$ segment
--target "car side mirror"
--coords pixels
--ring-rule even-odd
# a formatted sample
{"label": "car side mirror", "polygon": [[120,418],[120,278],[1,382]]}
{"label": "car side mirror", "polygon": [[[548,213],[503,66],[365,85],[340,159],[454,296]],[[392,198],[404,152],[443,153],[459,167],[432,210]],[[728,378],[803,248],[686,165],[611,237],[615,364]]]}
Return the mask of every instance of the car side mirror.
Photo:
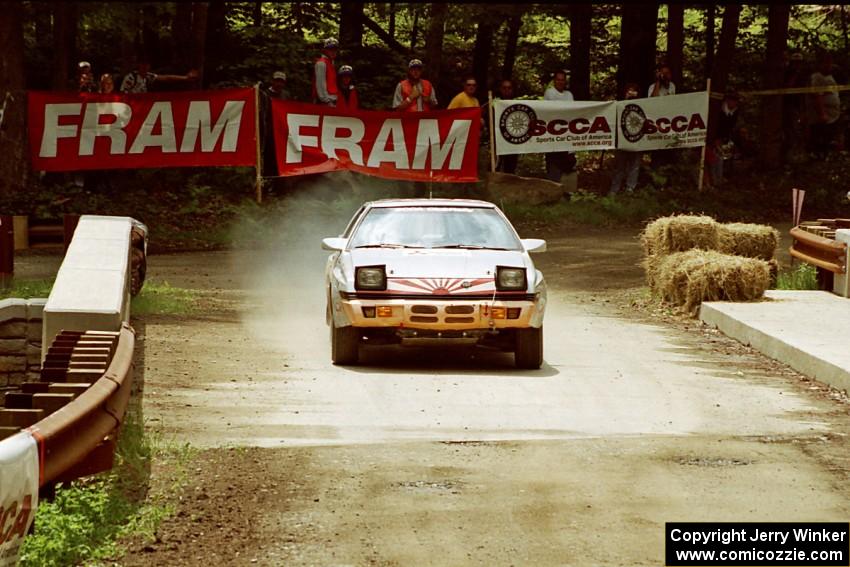
{"label": "car side mirror", "polygon": [[525,250],[529,253],[538,253],[545,252],[547,248],[546,240],[541,239],[522,239],[521,242]]}
{"label": "car side mirror", "polygon": [[345,248],[347,240],[345,238],[335,237],[331,237],[322,239],[322,249],[328,251],[341,251]]}

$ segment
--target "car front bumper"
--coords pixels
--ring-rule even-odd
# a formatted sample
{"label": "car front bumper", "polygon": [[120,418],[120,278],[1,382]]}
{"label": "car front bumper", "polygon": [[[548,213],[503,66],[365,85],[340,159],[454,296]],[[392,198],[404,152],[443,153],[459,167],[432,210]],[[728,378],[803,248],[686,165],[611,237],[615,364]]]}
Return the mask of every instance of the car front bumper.
{"label": "car front bumper", "polygon": [[452,330],[501,329],[539,327],[542,322],[542,311],[545,300],[538,296],[531,300],[437,300],[425,298],[418,299],[338,299],[334,305],[336,321],[342,320],[343,324],[359,327],[384,328],[400,328],[442,331]]}

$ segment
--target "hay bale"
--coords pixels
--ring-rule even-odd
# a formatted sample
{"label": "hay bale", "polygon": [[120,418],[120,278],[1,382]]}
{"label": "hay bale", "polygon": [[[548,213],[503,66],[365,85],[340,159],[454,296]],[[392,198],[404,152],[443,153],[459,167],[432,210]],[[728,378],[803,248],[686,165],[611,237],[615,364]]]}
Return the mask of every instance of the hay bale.
{"label": "hay bale", "polygon": [[655,292],[657,287],[658,273],[659,267],[666,256],[659,254],[650,254],[644,258],[641,264],[645,272],[647,284],[651,291]]}
{"label": "hay bale", "polygon": [[752,258],[757,258],[768,261],[773,258],[779,242],[780,235],[778,231],[771,226],[745,223],[728,223],[719,225],[719,252]]}
{"label": "hay bale", "polygon": [[694,249],[715,250],[719,247],[718,224],[712,217],[697,215],[675,215],[657,219],[647,225],[640,236],[644,251],[646,256],[657,254],[670,254]]}
{"label": "hay bale", "polygon": [[726,300],[733,301],[750,301],[762,297],[770,282],[770,270],[768,262],[758,259],[724,254],[719,252],[694,249],[686,252],[675,253],[665,257],[657,268],[655,286],[663,300],[681,307],[691,315],[695,315],[700,304],[704,301]]}

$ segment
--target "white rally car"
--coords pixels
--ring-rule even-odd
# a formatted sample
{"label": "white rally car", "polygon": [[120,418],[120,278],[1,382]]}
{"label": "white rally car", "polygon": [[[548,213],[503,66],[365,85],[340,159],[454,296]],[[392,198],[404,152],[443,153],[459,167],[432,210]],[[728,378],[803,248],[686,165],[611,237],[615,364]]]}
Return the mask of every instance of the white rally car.
{"label": "white rally car", "polygon": [[353,217],[341,237],[323,239],[322,248],[333,252],[326,266],[327,320],[331,330],[332,360],[335,364],[357,364],[361,344],[413,344],[438,340],[476,344],[514,352],[516,365],[521,368],[539,368],[543,362],[542,327],[546,301],[546,287],[542,273],[536,269],[528,254],[545,251],[546,241],[535,239],[521,240],[504,214],[492,203],[474,200],[434,199],[379,200],[364,204]]}

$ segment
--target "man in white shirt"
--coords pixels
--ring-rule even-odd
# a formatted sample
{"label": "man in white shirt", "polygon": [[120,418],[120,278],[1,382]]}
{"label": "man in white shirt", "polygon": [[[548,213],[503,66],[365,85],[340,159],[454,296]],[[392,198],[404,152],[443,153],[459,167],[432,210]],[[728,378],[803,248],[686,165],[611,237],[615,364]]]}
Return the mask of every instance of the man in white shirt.
{"label": "man in white shirt", "polygon": [[567,88],[568,84],[567,74],[566,71],[560,70],[555,72],[553,79],[553,85],[547,88],[544,93],[544,100],[557,100],[574,101],[573,93]]}
{"label": "man in white shirt", "polygon": [[675,85],[672,81],[672,72],[670,68],[667,64],[660,64],[657,70],[656,81],[648,87],[648,97],[675,95],[676,91]]}
{"label": "man in white shirt", "polygon": [[[550,152],[545,154],[547,177],[550,180],[566,186],[564,177],[568,176],[573,172],[576,162],[575,156],[570,152]],[[562,70],[555,71],[553,79],[553,85],[546,89],[544,93],[544,100],[559,101],[574,101],[573,95],[568,88],[568,80],[566,71]],[[566,192],[564,197],[569,199],[569,192]]]}

